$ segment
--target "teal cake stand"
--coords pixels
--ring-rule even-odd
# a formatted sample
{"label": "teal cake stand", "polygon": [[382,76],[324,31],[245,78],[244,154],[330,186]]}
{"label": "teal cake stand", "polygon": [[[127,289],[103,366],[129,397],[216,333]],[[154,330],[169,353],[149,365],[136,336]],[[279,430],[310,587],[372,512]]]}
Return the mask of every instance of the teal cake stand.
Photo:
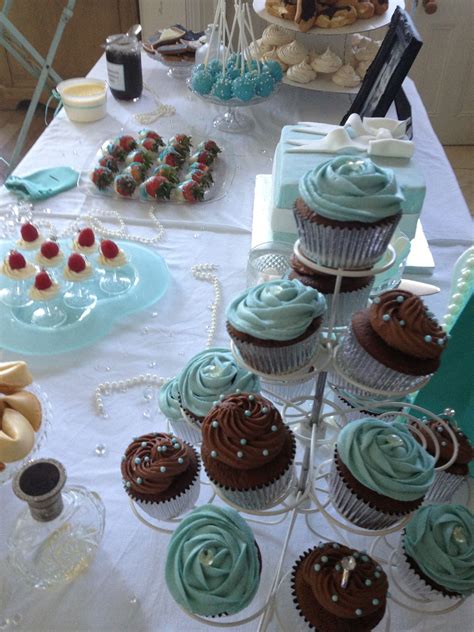
{"label": "teal cake stand", "polygon": [[[20,308],[10,308],[0,302],[0,347],[17,353],[33,355],[53,355],[79,349],[92,344],[106,335],[117,321],[133,313],[141,311],[156,303],[165,293],[169,285],[170,275],[165,261],[158,253],[139,245],[128,242],[117,242],[130,259],[130,263],[123,267],[123,272],[131,279],[131,288],[125,293],[113,296],[105,294],[99,287],[100,276],[96,273],[89,286],[92,293],[98,297],[93,308],[82,310],[68,308],[62,300],[61,295],[57,300],[61,305],[61,309],[67,313],[67,319],[60,327],[50,329],[31,324],[30,320],[32,311],[38,306],[33,304]],[[4,258],[13,245],[10,241],[0,240],[0,261]],[[70,251],[68,242],[62,241],[61,247],[66,259]],[[95,268],[95,262],[91,257],[91,262]]]}

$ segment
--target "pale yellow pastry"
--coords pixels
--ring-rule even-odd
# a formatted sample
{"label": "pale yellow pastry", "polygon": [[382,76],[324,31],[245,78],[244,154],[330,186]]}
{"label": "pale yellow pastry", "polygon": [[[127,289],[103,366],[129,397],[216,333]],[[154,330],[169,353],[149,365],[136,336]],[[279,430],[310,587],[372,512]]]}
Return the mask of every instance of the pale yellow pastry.
{"label": "pale yellow pastry", "polygon": [[66,280],[72,282],[83,282],[88,280],[92,277],[93,270],[89,262],[85,261],[85,268],[79,272],[74,271],[68,265],[64,269],[63,275]]}
{"label": "pale yellow pastry", "polygon": [[118,268],[124,266],[127,262],[126,254],[118,247],[116,243],[110,240],[102,240],[99,251],[99,265],[104,268]]}
{"label": "pale yellow pastry", "polygon": [[35,434],[32,426],[23,414],[13,409],[5,407],[2,411],[0,407],[0,462],[9,463],[20,460],[28,455],[34,447],[35,439]]}
{"label": "pale yellow pastry", "polygon": [[278,57],[281,61],[289,66],[298,64],[302,62],[306,57],[308,53],[306,47],[295,40],[295,41],[277,48],[277,53]]}
{"label": "pale yellow pastry", "polygon": [[354,69],[350,64],[346,64],[341,67],[337,72],[333,74],[331,78],[334,83],[342,87],[357,87],[361,83],[361,79],[356,73]]}
{"label": "pale yellow pastry", "polygon": [[40,428],[42,421],[42,409],[41,404],[37,397],[32,393],[28,391],[22,390],[6,396],[1,401],[8,408],[14,409],[25,417],[32,426],[33,430],[37,432]]}
{"label": "pale yellow pastry", "polygon": [[1,274],[14,281],[20,281],[28,279],[35,275],[36,269],[34,265],[26,261],[20,253],[15,253],[15,258],[19,259],[19,258],[23,259],[23,267],[16,267],[16,263],[12,265],[12,252],[6,256],[0,268]]}
{"label": "pale yellow pastry", "polygon": [[34,284],[30,290],[29,293],[30,298],[35,301],[48,301],[54,299],[58,295],[60,288],[59,284],[50,277],[46,271],[42,271],[36,275]]}
{"label": "pale yellow pastry", "polygon": [[0,362],[0,392],[7,394],[13,393],[24,388],[32,383],[33,379],[27,365],[24,361],[12,361],[8,362]]}
{"label": "pale yellow pastry", "polygon": [[52,257],[47,257],[42,254],[40,249],[37,254],[35,260],[40,268],[55,268],[62,264],[64,260],[64,256],[62,252],[59,252],[56,256]]}

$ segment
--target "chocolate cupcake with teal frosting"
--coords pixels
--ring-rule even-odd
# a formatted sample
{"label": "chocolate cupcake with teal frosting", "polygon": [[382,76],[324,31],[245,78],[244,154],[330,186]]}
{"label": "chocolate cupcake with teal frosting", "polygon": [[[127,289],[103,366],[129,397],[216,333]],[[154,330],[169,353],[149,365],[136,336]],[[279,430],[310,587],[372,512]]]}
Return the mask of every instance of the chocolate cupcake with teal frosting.
{"label": "chocolate cupcake with teal frosting", "polygon": [[175,433],[187,441],[193,443],[199,440],[199,434],[191,428],[189,433],[184,434],[181,429],[187,430],[187,424],[180,407],[178,385],[179,374],[167,382],[162,386],[159,393],[158,402],[160,410],[167,419],[169,424]]}
{"label": "chocolate cupcake with teal frosting", "polygon": [[315,354],[319,339],[319,334],[326,308],[326,302],[323,295],[313,288],[305,286],[299,280],[274,280],[250,288],[232,300],[227,309],[227,330],[245,362],[253,369],[268,374],[283,374],[298,370],[308,364]]}
{"label": "chocolate cupcake with teal frosting", "polygon": [[429,599],[444,597],[469,597],[474,591],[474,516],[470,510],[462,505],[438,504],[424,506],[416,512],[408,523],[401,537],[397,558],[398,573],[403,581],[404,586],[417,595]]}
{"label": "chocolate cupcake with teal frosting", "polygon": [[354,421],[343,428],[338,437],[330,477],[329,486],[331,499],[334,506],[348,521],[362,528],[372,530],[388,528],[420,506],[434,479],[434,458],[415,440],[406,424],[366,418]]}
{"label": "chocolate cupcake with teal frosting", "polygon": [[252,531],[246,522],[237,512],[230,508],[222,508],[212,505],[205,505],[194,510],[181,522],[171,538],[168,548],[165,572],[166,583],[171,596],[182,608],[191,613],[206,617],[231,615],[240,612],[251,603],[259,587],[261,570],[261,557]]}
{"label": "chocolate cupcake with teal frosting", "polygon": [[392,170],[379,167],[370,160],[352,156],[340,156],[323,163],[302,177],[299,184],[300,197],[296,200],[294,212],[302,251],[309,258],[326,267],[352,269],[366,269],[371,267],[382,257],[401,218],[401,205],[404,199]]}

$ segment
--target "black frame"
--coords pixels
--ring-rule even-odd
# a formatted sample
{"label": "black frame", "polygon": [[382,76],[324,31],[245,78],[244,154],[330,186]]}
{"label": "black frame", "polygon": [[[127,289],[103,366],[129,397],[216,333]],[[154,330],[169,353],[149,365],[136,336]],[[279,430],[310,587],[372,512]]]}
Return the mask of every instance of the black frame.
{"label": "black frame", "polygon": [[350,114],[356,113],[361,116],[376,117],[384,117],[393,101],[395,102],[399,119],[411,119],[411,109],[407,98],[401,87],[423,43],[410,16],[401,8],[397,7],[392,17],[388,31],[374,60],[368,69],[360,89],[347,113],[341,121],[343,126]]}

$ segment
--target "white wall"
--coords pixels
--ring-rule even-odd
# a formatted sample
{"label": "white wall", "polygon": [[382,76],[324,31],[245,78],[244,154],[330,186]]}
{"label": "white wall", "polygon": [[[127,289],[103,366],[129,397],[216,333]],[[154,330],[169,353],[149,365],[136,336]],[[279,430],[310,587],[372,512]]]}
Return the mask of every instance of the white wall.
{"label": "white wall", "polygon": [[143,34],[144,38],[161,29],[176,23],[182,24],[188,28],[197,31],[204,30],[208,23],[213,22],[216,0],[139,0],[140,18],[143,29]]}

